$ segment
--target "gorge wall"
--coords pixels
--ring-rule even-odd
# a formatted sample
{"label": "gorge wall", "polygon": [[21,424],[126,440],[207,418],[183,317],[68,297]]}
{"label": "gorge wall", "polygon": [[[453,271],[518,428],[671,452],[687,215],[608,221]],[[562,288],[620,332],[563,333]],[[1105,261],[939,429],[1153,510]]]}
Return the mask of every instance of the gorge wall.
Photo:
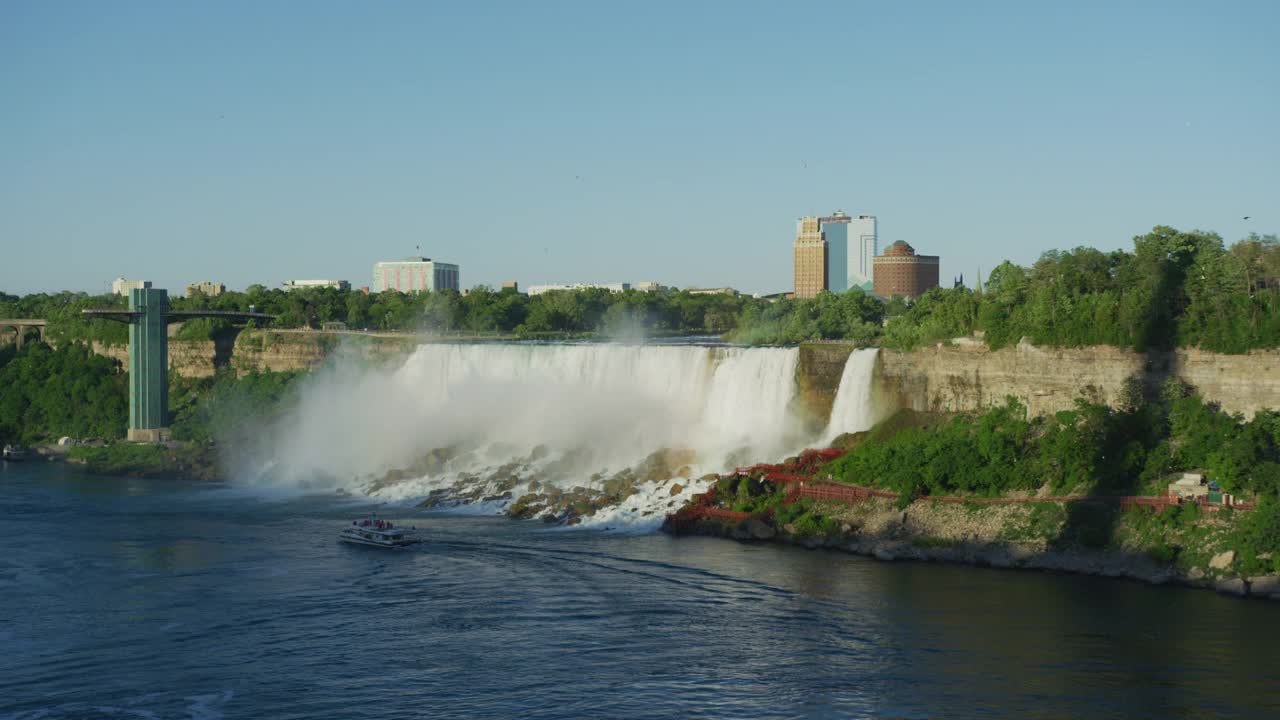
{"label": "gorge wall", "polygon": [[[1220,404],[1225,411],[1251,416],[1260,409],[1280,408],[1280,351],[1256,351],[1246,355],[1221,355],[1193,349],[1143,354],[1110,347],[1042,348],[1025,343],[993,351],[980,341],[966,338],[908,352],[881,350],[875,370],[877,403],[919,410],[966,411],[1002,404],[1007,396],[1017,397],[1034,416],[1073,408],[1078,398],[1115,405],[1128,379],[1136,378],[1153,391],[1168,377],[1177,377],[1194,386],[1205,399]],[[802,345],[799,366],[802,396],[814,403],[822,403],[839,385],[840,355],[852,351],[848,346],[824,343]]]}
{"label": "gorge wall", "polygon": [[[404,355],[423,342],[423,338],[410,335],[376,335],[301,331],[245,330],[235,335],[213,341],[169,340],[169,370],[185,377],[210,377],[220,368],[232,368],[238,372],[261,371],[294,371],[314,368],[335,352],[352,353],[375,362]],[[128,351],[126,346],[93,343],[93,352],[114,359],[124,371],[128,372]]]}
{"label": "gorge wall", "polygon": [[[900,407],[922,410],[968,411],[1001,404],[1011,394],[1037,415],[1073,408],[1077,397],[1115,405],[1128,378],[1136,377],[1153,389],[1172,375],[1195,386],[1201,395],[1230,412],[1250,416],[1259,409],[1280,407],[1280,351],[1257,351],[1244,355],[1223,355],[1195,350],[1141,354],[1104,346],[1081,348],[1043,348],[1024,343],[994,351],[978,340],[963,338],[908,352],[881,349],[875,365],[874,402],[885,410]],[[412,335],[372,335],[295,331],[247,330],[220,342],[170,340],[170,369],[186,377],[207,377],[223,366],[242,372],[257,370],[303,370],[313,368],[335,352],[351,353],[374,362],[405,356],[425,340]],[[853,349],[849,344],[820,342],[802,344],[796,369],[797,401],[814,424],[830,416],[846,361]],[[96,352],[117,360],[127,370],[126,347],[94,345]]]}

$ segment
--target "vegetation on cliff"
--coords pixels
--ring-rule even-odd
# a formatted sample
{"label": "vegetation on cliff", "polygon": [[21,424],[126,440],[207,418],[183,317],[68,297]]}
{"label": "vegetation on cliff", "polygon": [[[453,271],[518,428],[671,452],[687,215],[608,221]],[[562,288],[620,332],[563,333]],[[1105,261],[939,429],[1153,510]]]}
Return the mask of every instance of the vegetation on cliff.
{"label": "vegetation on cliff", "polygon": [[965,288],[932,290],[890,320],[882,338],[884,346],[904,349],[982,331],[992,349],[1015,344],[1025,336],[1035,345],[1074,347],[1092,345],[1110,345],[1140,351],[1193,347],[1224,353],[1241,353],[1256,348],[1280,347],[1280,238],[1252,235],[1227,249],[1217,234],[1179,231],[1162,226],[1134,239],[1134,252],[1103,252],[1090,248],[1047,252],[1030,269],[1006,262],[994,269],[979,293]]}
{"label": "vegetation on cliff", "polygon": [[[12,345],[0,348],[0,442],[27,445],[54,441],[63,436],[115,440],[124,437],[128,424],[128,377],[113,360],[94,354],[84,343],[64,342],[55,347],[33,341],[18,352]],[[170,379],[170,425],[174,439],[186,441],[235,440],[239,433],[250,431],[256,420],[269,417],[280,411],[292,385],[304,373],[264,371],[241,374],[226,372],[207,378],[185,378],[174,375]]]}
{"label": "vegetation on cliff", "polygon": [[[714,508],[753,515],[751,522],[768,524],[764,533],[731,516],[709,516],[707,523],[734,537],[780,536],[808,543],[849,545],[867,553],[975,561],[994,556],[1012,564],[1080,570],[1092,567],[1085,558],[1102,551],[1120,565],[1116,572],[1159,579],[1168,571],[1188,581],[1219,582],[1280,574],[1280,412],[1259,412],[1251,421],[1224,413],[1175,381],[1166,384],[1160,401],[1144,402],[1134,388],[1126,407],[1115,409],[1081,402],[1075,411],[1031,419],[1016,401],[979,413],[945,414],[902,411],[867,432],[841,438],[846,454],[815,469],[803,458],[788,460],[775,480],[767,472],[721,477],[710,496]],[[1201,470],[1228,491],[1255,503],[1252,509],[1223,508],[1208,513],[1193,503],[1158,509],[1095,498],[1161,494],[1179,470]],[[859,490],[855,502],[806,499],[785,476],[810,473],[815,482],[831,481],[886,491],[887,498]],[[1096,500],[1067,502],[1036,497],[1080,495]],[[992,497],[1025,499],[1020,504],[984,504]],[[1273,581],[1258,579],[1254,593]]]}
{"label": "vegetation on cliff", "polygon": [[1259,411],[1252,420],[1226,414],[1176,382],[1166,383],[1161,401],[1146,403],[1135,395],[1130,406],[1118,409],[1080,402],[1075,410],[1031,419],[1015,399],[981,413],[963,413],[931,428],[909,426],[878,441],[858,443],[823,470],[838,481],[893,490],[906,498],[931,495],[1003,496],[1018,491],[1034,492],[1045,486],[1056,494],[1130,495],[1162,493],[1170,473],[1201,469],[1228,492],[1274,497],[1280,494],[1280,411]]}
{"label": "vegetation on cliff", "polygon": [[123,436],[128,422],[127,378],[119,374],[113,361],[95,354],[84,344],[65,343],[52,350],[47,344],[32,342],[19,353],[12,345],[0,348],[0,443],[28,444],[55,440],[62,436],[116,438]]}

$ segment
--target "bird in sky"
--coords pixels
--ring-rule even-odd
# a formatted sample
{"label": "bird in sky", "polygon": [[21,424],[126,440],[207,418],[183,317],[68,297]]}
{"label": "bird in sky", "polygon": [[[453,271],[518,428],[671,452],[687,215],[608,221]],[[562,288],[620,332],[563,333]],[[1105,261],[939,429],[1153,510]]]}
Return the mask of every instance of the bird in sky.
{"label": "bird in sky", "polygon": [[1243,220],[1249,220],[1250,218],[1250,216],[1245,216],[1244,215]]}

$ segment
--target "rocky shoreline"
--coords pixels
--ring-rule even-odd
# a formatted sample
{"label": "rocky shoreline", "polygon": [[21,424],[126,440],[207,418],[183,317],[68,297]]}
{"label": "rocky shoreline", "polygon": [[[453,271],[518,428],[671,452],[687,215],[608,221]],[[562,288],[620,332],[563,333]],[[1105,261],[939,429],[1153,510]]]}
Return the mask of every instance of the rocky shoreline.
{"label": "rocky shoreline", "polygon": [[[1157,559],[1140,548],[1116,545],[1098,549],[1054,546],[1043,538],[1022,542],[998,539],[1002,530],[1017,522],[1017,508],[987,508],[977,511],[936,507],[924,500],[898,511],[891,502],[870,500],[861,508],[824,507],[840,526],[822,533],[803,532],[792,523],[775,524],[758,517],[737,520],[709,517],[676,532],[668,523],[668,532],[714,536],[745,542],[768,542],[851,553],[885,561],[943,562],[994,568],[1062,572],[1134,580],[1155,585],[1175,585],[1212,590],[1226,595],[1280,600],[1280,574],[1244,576],[1230,572],[1236,554],[1230,549],[1213,554],[1206,568],[1185,569]],[[969,516],[958,523],[953,522],[962,514]]]}

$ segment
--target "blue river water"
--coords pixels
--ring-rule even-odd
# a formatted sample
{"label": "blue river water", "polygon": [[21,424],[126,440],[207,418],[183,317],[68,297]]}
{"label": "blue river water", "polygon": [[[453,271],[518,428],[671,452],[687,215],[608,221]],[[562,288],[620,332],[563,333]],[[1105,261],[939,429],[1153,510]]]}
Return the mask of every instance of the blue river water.
{"label": "blue river water", "polygon": [[885,563],[840,553],[716,540],[548,528],[538,523],[386,507],[380,513],[425,528],[431,540],[409,550],[389,551],[338,544],[337,530],[370,507],[338,498],[271,497],[226,485],[95,477],[58,464],[26,463],[0,466],[0,718],[381,718],[404,717],[644,718],[895,717],[1280,717],[1280,604],[1099,578],[910,563]]}

